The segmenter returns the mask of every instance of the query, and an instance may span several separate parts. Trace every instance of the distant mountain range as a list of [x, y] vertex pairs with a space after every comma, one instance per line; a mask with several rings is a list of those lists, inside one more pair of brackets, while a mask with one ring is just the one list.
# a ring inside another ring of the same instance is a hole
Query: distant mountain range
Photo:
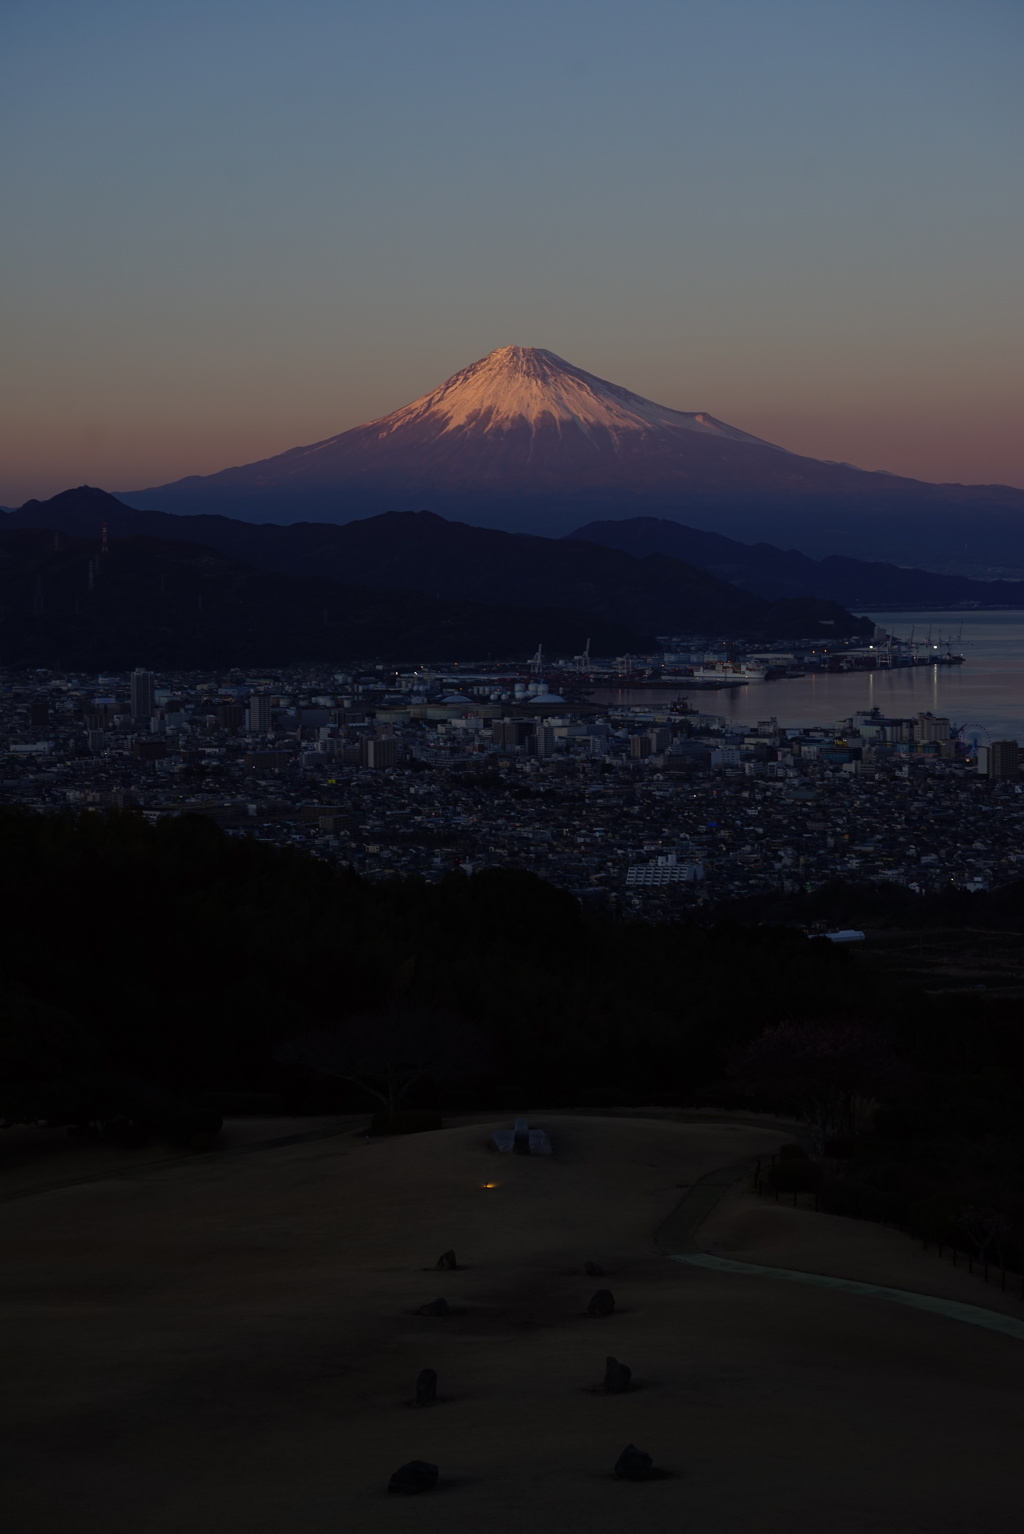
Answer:
[[[422, 593], [437, 601], [485, 604], [499, 616], [508, 607], [553, 613], [550, 628], [542, 623], [530, 648], [542, 639], [546, 647], [565, 648], [553, 635], [569, 609], [572, 623], [583, 613], [594, 614], [593, 653], [642, 649], [636, 636], [695, 633], [757, 640], [836, 636], [866, 632], [872, 625], [833, 602], [807, 597], [769, 601], [660, 552], [641, 557], [589, 542], [518, 535], [451, 522], [429, 513], [395, 512], [340, 526], [328, 523], [254, 524], [218, 517], [182, 517], [130, 508], [103, 491], [82, 486], [43, 503], [30, 502], [7, 518], [5, 526], [55, 529], [77, 537], [96, 538], [105, 524], [112, 538], [133, 540], [144, 534], [162, 541], [177, 537], [264, 570], [302, 580], [331, 580], [352, 588]], [[609, 645], [612, 630], [624, 637], [628, 629], [634, 642]], [[432, 655], [447, 654], [442, 645], [432, 646]], [[495, 652], [501, 647], [494, 641], [483, 648]]]
[[927, 565], [955, 560], [981, 568], [1024, 562], [1024, 490], [1011, 487], [934, 484], [795, 454], [701, 412], [683, 412], [662, 406], [597, 377], [540, 348], [507, 346], [459, 371], [430, 393], [391, 414], [326, 439], [260, 461], [121, 495], [128, 504], [183, 514], [220, 514], [251, 521], [347, 523], [400, 507], [423, 507], [476, 525], [560, 536], [583, 522], [648, 516], [676, 520], [741, 538], [793, 542], [813, 554], [853, 552]]
[[858, 610], [971, 606], [1024, 607], [1024, 580], [983, 581], [880, 562], [870, 562], [834, 555], [817, 561], [795, 550], [784, 550], [767, 543], [749, 544], [661, 519], [637, 518], [623, 521], [603, 521], [586, 524], [571, 535], [574, 539], [586, 540], [642, 557], [660, 553], [682, 559], [769, 600], [816, 595]]

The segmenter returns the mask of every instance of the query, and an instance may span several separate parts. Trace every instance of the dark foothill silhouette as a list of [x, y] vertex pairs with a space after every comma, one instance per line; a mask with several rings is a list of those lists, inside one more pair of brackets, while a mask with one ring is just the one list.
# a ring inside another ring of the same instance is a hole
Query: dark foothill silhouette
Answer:
[[587, 1307], [587, 1315], [594, 1317], [604, 1317], [612, 1314], [615, 1309], [615, 1301], [612, 1292], [606, 1289], [596, 1291], [591, 1298]]
[[441, 1254], [436, 1263], [436, 1269], [441, 1270], [455, 1270], [457, 1267], [456, 1255], [454, 1251], [450, 1249]]
[[653, 1470], [653, 1461], [651, 1456], [630, 1443], [622, 1452], [616, 1464], [614, 1473], [617, 1478], [633, 1481], [642, 1481], [649, 1478]]
[[434, 1301], [419, 1307], [417, 1313], [421, 1315], [430, 1316], [446, 1316], [450, 1314], [450, 1307], [445, 1299], [439, 1297]]
[[391, 1476], [388, 1487], [388, 1493], [416, 1494], [434, 1489], [437, 1484], [439, 1472], [436, 1465], [414, 1459], [401, 1466]]
[[416, 1406], [426, 1406], [437, 1404], [437, 1374], [435, 1370], [427, 1368], [421, 1371], [416, 1381]]
[[584, 1271], [587, 1276], [604, 1276], [605, 1272], [604, 1268], [598, 1263], [591, 1260], [586, 1260], [584, 1267]]
[[629, 1367], [621, 1363], [612, 1356], [607, 1356], [606, 1361], [606, 1369], [604, 1382], [605, 1390], [610, 1393], [622, 1393], [629, 1389], [631, 1378], [631, 1371]]

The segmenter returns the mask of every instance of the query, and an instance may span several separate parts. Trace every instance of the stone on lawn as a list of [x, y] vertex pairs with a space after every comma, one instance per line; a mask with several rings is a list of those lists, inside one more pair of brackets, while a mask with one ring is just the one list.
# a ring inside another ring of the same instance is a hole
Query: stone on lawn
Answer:
[[420, 1307], [417, 1313], [426, 1316], [446, 1316], [450, 1314], [450, 1308], [447, 1302], [444, 1298], [437, 1298], [436, 1300]]
[[437, 1372], [432, 1369], [424, 1369], [419, 1374], [416, 1385], [416, 1405], [421, 1406], [427, 1406], [437, 1403]]
[[631, 1372], [630, 1368], [609, 1355], [606, 1359], [606, 1370], [604, 1382], [605, 1390], [610, 1393], [621, 1393], [628, 1390], [631, 1379]]
[[649, 1478], [653, 1469], [653, 1461], [650, 1455], [630, 1443], [624, 1450], [617, 1461], [614, 1472], [616, 1477], [633, 1481], [642, 1481]]
[[604, 1276], [605, 1270], [600, 1264], [591, 1260], [587, 1260], [584, 1267], [584, 1271], [587, 1276]]
[[431, 1490], [436, 1487], [439, 1473], [437, 1466], [424, 1461], [414, 1460], [405, 1464], [393, 1473], [389, 1481], [388, 1493], [396, 1493], [413, 1494]]
[[457, 1268], [456, 1255], [454, 1250], [448, 1250], [439, 1257], [435, 1266], [439, 1270], [454, 1270]]
[[590, 1301], [587, 1308], [587, 1315], [594, 1317], [604, 1317], [612, 1314], [615, 1309], [615, 1301], [612, 1292], [606, 1288], [595, 1292]]

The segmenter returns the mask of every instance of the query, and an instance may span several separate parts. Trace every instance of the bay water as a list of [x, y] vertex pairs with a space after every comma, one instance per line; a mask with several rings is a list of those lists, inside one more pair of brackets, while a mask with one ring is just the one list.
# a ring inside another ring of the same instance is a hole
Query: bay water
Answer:
[[667, 707], [676, 697], [685, 697], [702, 712], [724, 716], [728, 724], [749, 725], [775, 715], [782, 726], [828, 725], [876, 705], [887, 716], [910, 717], [923, 710], [947, 717], [971, 739], [1024, 739], [1024, 610], [883, 612], [873, 615], [875, 622], [899, 638], [924, 642], [930, 631], [933, 644], [951, 640], [950, 649], [967, 657], [961, 666], [932, 665], [866, 672], [809, 674], [799, 678], [752, 682], [739, 688], [709, 691], [679, 688], [678, 694], [663, 688], [599, 688], [588, 695], [594, 702], [610, 705]]

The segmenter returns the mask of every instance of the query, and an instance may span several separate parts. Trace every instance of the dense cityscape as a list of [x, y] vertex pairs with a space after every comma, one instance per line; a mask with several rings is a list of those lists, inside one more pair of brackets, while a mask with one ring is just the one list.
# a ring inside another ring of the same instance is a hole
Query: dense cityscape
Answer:
[[888, 719], [876, 709], [818, 728], [795, 728], [772, 716], [739, 728], [712, 712], [713, 692], [679, 698], [667, 689], [663, 705], [596, 704], [568, 670], [550, 672], [552, 683], [525, 669], [438, 667], [401, 672], [380, 665], [367, 672], [304, 667], [263, 675], [135, 672], [95, 679], [51, 673], [3, 674], [0, 721], [5, 743], [1, 799], [42, 810], [132, 808], [152, 820], [189, 813], [207, 815], [230, 833], [301, 848], [370, 876], [415, 875], [433, 883], [455, 868], [509, 867], [532, 870], [591, 906], [659, 919], [710, 902], [768, 891], [810, 891], [832, 878], [895, 883], [922, 894], [951, 887], [982, 891], [1019, 878], [1024, 867], [1024, 812], [1016, 741], [973, 747], [954, 737], [949, 720], [927, 713]]

